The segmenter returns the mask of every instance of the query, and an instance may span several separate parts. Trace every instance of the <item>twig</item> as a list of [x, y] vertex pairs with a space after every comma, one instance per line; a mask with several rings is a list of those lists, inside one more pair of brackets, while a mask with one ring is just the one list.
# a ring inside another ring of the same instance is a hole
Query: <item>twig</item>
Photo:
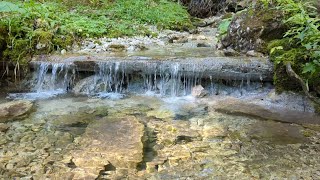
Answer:
[[291, 64], [292, 63], [288, 62], [286, 64], [286, 71], [290, 77], [294, 78], [299, 81], [300, 84], [304, 92], [309, 99], [315, 103], [320, 105], [320, 100], [316, 97], [315, 97], [309, 92], [309, 88], [308, 87], [302, 78], [297, 74], [296, 74], [294, 70], [292, 69]]

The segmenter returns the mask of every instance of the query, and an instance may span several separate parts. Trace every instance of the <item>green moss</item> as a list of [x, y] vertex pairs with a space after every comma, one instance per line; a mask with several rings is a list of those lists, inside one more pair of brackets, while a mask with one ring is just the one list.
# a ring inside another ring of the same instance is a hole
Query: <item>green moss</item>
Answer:
[[12, 47], [6, 49], [3, 53], [3, 55], [5, 59], [9, 59], [14, 62], [20, 61], [18, 62], [21, 64], [26, 64], [30, 56], [29, 56], [31, 48], [30, 47], [30, 41], [25, 39], [17, 39], [12, 43], [8, 45]]
[[279, 93], [286, 91], [292, 91], [290, 90], [300, 91], [301, 89], [301, 88], [300, 84], [288, 76], [286, 71], [285, 66], [283, 63], [278, 63], [280, 64], [275, 64], [274, 77], [273, 77], [275, 88], [276, 88], [276, 92]]
[[57, 35], [53, 37], [52, 41], [54, 49], [60, 50], [61, 49], [68, 49], [68, 47], [72, 46], [73, 43], [77, 41], [70, 35]]
[[266, 53], [270, 53], [270, 52], [273, 48], [281, 46], [282, 47], [284, 48], [282, 49], [289, 49], [291, 44], [289, 39], [287, 38], [283, 38], [285, 39], [277, 39], [270, 41], [267, 45], [266, 43], [266, 47], [265, 51]]
[[233, 17], [233, 13], [227, 13], [223, 15], [222, 19], [229, 19]]
[[170, 146], [174, 144], [174, 142], [169, 139], [165, 139], [160, 143], [164, 146]]
[[[292, 48], [294, 49], [286, 50], [279, 50], [274, 54], [271, 55], [271, 59], [274, 63], [274, 82], [277, 92], [289, 91], [290, 90], [298, 91], [302, 90], [301, 85], [295, 80], [288, 76], [285, 66], [285, 62], [291, 62], [293, 70], [299, 74], [299, 75], [303, 76], [300, 71], [300, 70], [305, 62], [304, 55], [304, 50], [299, 48]], [[287, 61], [283, 61], [284, 58]]]
[[33, 43], [36, 47], [37, 53], [41, 54], [42, 53], [47, 53], [51, 52], [53, 47], [52, 46], [52, 41], [54, 34], [52, 32], [46, 31], [41, 28], [34, 31], [34, 33]]
[[304, 129], [302, 132], [302, 134], [306, 137], [311, 137], [315, 135], [315, 132], [309, 129]]

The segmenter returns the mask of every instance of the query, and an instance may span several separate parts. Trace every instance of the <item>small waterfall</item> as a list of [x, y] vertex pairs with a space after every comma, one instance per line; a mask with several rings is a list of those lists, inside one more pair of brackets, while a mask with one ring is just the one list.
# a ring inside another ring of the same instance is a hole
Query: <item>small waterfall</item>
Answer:
[[120, 94], [125, 92], [127, 82], [126, 79], [125, 67], [125, 63], [115, 62], [114, 63], [110, 62], [97, 62], [97, 66], [95, 72], [94, 78], [94, 82], [91, 86], [91, 89], [93, 89], [94, 93], [98, 94], [101, 96], [109, 95], [110, 92]]
[[160, 81], [158, 89], [159, 87], [159, 92], [161, 96], [182, 96], [190, 94], [191, 92], [192, 87], [198, 85], [200, 78], [198, 78], [198, 74], [193, 71], [194, 72], [183, 72], [180, 68], [180, 67], [179, 63], [171, 63], [169, 64], [164, 64], [160, 66], [160, 75], [159, 73]]
[[234, 94], [241, 97], [242, 94], [261, 87], [261, 83], [254, 84], [250, 83], [250, 76], [237, 80], [228, 79], [222, 70], [223, 80], [216, 77], [216, 72], [212, 71], [208, 74], [206, 67], [198, 63], [185, 63], [170, 61], [116, 61], [81, 61], [81, 63], [71, 62], [58, 63], [50, 62], [35, 62], [36, 69], [34, 77], [32, 81], [32, 86], [33, 96], [47, 95], [49, 96], [65, 93], [72, 92], [77, 95], [78, 94], [108, 98], [119, 97], [129, 93], [138, 94], [150, 94], [165, 97], [172, 97], [185, 96], [191, 94], [192, 88], [198, 85], [202, 85], [211, 95], [229, 95]]
[[33, 75], [32, 79], [28, 81], [31, 87], [31, 92], [27, 93], [12, 93], [8, 95], [8, 98], [13, 99], [29, 99], [33, 100], [38, 99], [43, 99], [53, 97], [67, 92], [72, 89], [73, 84], [76, 76], [76, 70], [73, 63], [64, 63], [42, 62], [36, 62], [34, 65], [36, 70]]
[[180, 68], [179, 63], [168, 63], [164, 64], [150, 63], [145, 63], [145, 71], [141, 72], [127, 72], [126, 62], [97, 62], [96, 64], [95, 73], [92, 81], [92, 78], [85, 79], [86, 82], [80, 82], [81, 86], [76, 88], [76, 92], [82, 94], [91, 95], [96, 94], [117, 93], [123, 94], [124, 93], [147, 93], [158, 94], [161, 96], [178, 96], [190, 94], [192, 87], [196, 85], [199, 82], [197, 76], [194, 76], [193, 73], [188, 75], [182, 72]]
[[40, 62], [37, 70], [35, 74], [35, 87], [34, 85], [33, 91], [37, 92], [38, 93], [50, 91], [59, 91], [66, 92], [70, 89], [72, 84], [75, 77], [75, 70], [71, 63], [56, 63], [44, 62]]

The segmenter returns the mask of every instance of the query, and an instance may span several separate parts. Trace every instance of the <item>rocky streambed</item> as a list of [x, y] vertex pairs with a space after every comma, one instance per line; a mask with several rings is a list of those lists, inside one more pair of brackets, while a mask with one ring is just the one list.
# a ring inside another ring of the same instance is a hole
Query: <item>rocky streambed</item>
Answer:
[[[278, 122], [264, 119], [257, 116], [271, 108], [284, 107], [283, 103], [293, 103], [292, 98], [288, 95], [274, 96], [272, 91], [267, 94], [241, 98], [237, 100], [230, 97], [220, 96], [197, 99], [190, 96], [162, 98], [144, 95], [133, 95], [126, 98], [117, 100], [88, 97], [79, 97], [62, 96], [58, 98], [33, 101], [33, 111], [25, 110], [26, 116], [1, 124], [0, 133], [0, 178], [5, 179], [138, 179], [277, 179], [289, 178], [294, 179], [317, 179], [320, 175], [320, 160], [318, 155], [320, 148], [320, 140], [319, 123], [311, 123], [307, 121], [302, 124]], [[221, 109], [235, 112], [240, 103], [242, 107], [254, 104], [256, 108], [251, 108], [251, 112], [255, 117], [237, 113], [236, 115], [221, 113]], [[300, 112], [300, 117], [306, 117], [303, 108], [307, 111], [311, 111], [307, 101], [301, 101], [300, 96], [296, 102], [300, 102], [287, 107], [286, 110], [294, 109]], [[225, 104], [229, 104], [230, 109], [226, 109]]]

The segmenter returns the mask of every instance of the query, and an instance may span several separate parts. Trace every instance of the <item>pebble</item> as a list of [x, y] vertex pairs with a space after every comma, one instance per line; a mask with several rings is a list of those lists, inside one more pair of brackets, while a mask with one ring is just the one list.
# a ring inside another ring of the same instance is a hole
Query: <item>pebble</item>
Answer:
[[62, 51], [61, 49], [61, 54], [64, 55], [68, 52], [64, 49]]

